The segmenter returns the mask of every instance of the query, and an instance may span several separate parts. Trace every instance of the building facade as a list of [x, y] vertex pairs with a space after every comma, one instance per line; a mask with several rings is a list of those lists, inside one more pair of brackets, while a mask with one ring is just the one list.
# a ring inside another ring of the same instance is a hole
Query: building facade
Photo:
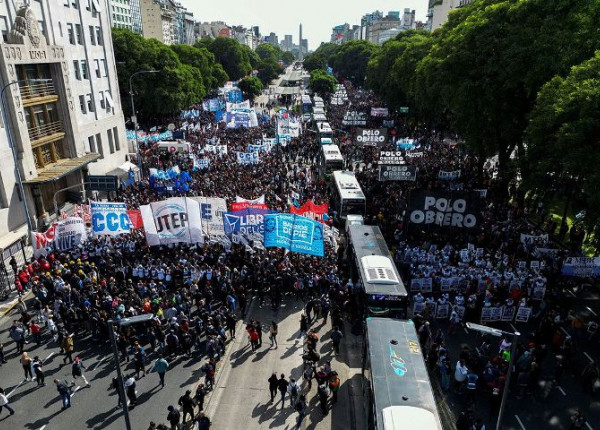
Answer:
[[[4, 87], [5, 110], [0, 129], [0, 155], [3, 160], [0, 170], [0, 249], [10, 248], [12, 239], [23, 237], [27, 230], [23, 198], [27, 203], [34, 228], [47, 224], [54, 215], [54, 200], [60, 206], [79, 190], [60, 192], [60, 190], [85, 182], [88, 174], [103, 175], [112, 171], [125, 162], [128, 152], [124, 120], [120, 100], [111, 35], [111, 10], [107, 0], [61, 0], [57, 6], [57, 0], [34, 0], [27, 6], [15, 8], [13, 2], [0, 2], [0, 22], [7, 24], [0, 47], [0, 73]], [[17, 186], [17, 168], [24, 185], [24, 196]], [[13, 162], [11, 141], [14, 145], [17, 162]]]
[[231, 30], [228, 25], [221, 21], [216, 21], [212, 22], [202, 22], [204, 23], [196, 22], [195, 25], [195, 38], [200, 39], [204, 37], [214, 38], [219, 37], [231, 37]]
[[456, 9], [464, 6], [473, 2], [473, 0], [430, 0], [429, 7], [427, 16], [428, 20], [426, 26], [431, 32], [441, 27], [448, 19], [449, 13]]
[[110, 0], [111, 17], [112, 27], [129, 29], [130, 30], [137, 34], [142, 34], [142, 27], [140, 7], [140, 0]]

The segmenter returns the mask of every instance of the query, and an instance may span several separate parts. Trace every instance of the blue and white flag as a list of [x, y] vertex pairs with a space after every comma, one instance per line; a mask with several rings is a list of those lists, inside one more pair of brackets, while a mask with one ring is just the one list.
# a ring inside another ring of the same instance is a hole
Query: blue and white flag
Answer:
[[251, 152], [247, 153], [241, 152], [237, 152], [237, 160], [238, 164], [252, 164], [260, 162], [259, 153], [257, 152]]
[[324, 242], [323, 227], [321, 223], [299, 215], [289, 214], [269, 214], [264, 216], [264, 247], [281, 247], [297, 253], [312, 255], [324, 257]]
[[223, 215], [223, 220], [224, 230], [227, 235], [242, 235], [248, 238], [262, 237], [264, 232], [264, 217], [268, 214], [274, 213], [274, 211], [265, 209], [248, 208], [239, 211], [231, 212], [225, 212]]
[[109, 235], [114, 236], [122, 234], [130, 233], [131, 229], [131, 222], [127, 211], [127, 207], [125, 203], [91, 202], [91, 220], [93, 233], [96, 235]]

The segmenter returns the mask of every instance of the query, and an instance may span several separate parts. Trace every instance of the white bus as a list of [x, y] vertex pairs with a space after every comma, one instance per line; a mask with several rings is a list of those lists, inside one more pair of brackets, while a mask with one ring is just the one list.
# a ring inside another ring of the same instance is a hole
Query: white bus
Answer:
[[328, 137], [328, 138], [332, 138], [333, 136], [333, 131], [329, 123], [327, 122], [317, 122], [316, 125], [318, 137], [320, 139]]
[[344, 170], [344, 159], [338, 146], [334, 144], [323, 144], [321, 147], [321, 151], [319, 155], [318, 169], [320, 177], [325, 178], [329, 178], [333, 171], [340, 170]]
[[335, 218], [338, 220], [344, 220], [348, 214], [364, 216], [366, 211], [366, 198], [353, 172], [347, 171], [334, 171], [332, 175], [332, 191], [331, 189], [332, 201], [331, 206], [335, 212]]

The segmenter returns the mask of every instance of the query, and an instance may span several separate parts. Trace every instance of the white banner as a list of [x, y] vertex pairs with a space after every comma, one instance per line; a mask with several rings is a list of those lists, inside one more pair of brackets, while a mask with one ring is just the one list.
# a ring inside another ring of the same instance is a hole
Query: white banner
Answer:
[[202, 225], [202, 231], [210, 236], [225, 236], [223, 224], [223, 213], [227, 212], [227, 207], [226, 200], [222, 198], [212, 197], [205, 197], [195, 196], [197, 197], [190, 197], [200, 205], [200, 213]]
[[126, 203], [124, 203], [91, 202], [91, 217], [92, 229], [95, 235], [108, 235], [115, 236], [126, 233], [130, 233], [131, 229], [131, 223], [127, 211]]
[[216, 145], [208, 144], [204, 147], [202, 152], [206, 152], [218, 154], [223, 155], [227, 155], [228, 153], [228, 149], [227, 145]]
[[249, 100], [245, 100], [245, 101], [237, 103], [226, 102], [226, 110], [227, 112], [231, 112], [235, 110], [248, 110], [252, 107], [250, 107], [250, 102]]
[[204, 240], [202, 228], [202, 222], [200, 212], [200, 205], [195, 201], [190, 198], [176, 197], [145, 205], [139, 207], [141, 213], [147, 240], [149, 246], [161, 245], [173, 243], [203, 243]]
[[252, 152], [248, 153], [242, 152], [237, 152], [237, 160], [238, 164], [252, 164], [260, 162], [259, 152]]
[[264, 194], [259, 197], [251, 200], [243, 198], [239, 196], [236, 196], [236, 203], [247, 203], [248, 205], [261, 204], [265, 204], [265, 196]]
[[56, 229], [54, 243], [53, 241], [54, 249], [60, 252], [66, 251], [75, 247], [83, 243], [87, 239], [87, 235], [83, 219], [76, 217], [70, 217], [58, 222]]

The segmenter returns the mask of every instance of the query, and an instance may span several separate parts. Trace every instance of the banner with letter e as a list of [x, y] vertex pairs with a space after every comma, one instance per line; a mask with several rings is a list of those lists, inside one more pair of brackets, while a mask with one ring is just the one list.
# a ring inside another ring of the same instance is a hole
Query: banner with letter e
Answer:
[[69, 250], [85, 242], [87, 238], [85, 224], [82, 218], [76, 217], [69, 217], [58, 222], [55, 233], [55, 238], [53, 244], [55, 250], [61, 252]]
[[95, 202], [91, 202], [91, 220], [93, 233], [96, 235], [109, 235], [114, 236], [122, 234], [130, 233], [132, 224], [129, 218], [126, 203]]
[[180, 197], [175, 197], [146, 205], [140, 206], [146, 237], [149, 246], [163, 245], [174, 243], [203, 243], [204, 241], [201, 216], [200, 211], [200, 205], [195, 201], [190, 198]]
[[323, 226], [318, 222], [299, 215], [286, 213], [288, 214], [270, 214], [264, 216], [264, 247], [281, 247], [298, 253], [324, 257], [324, 245]]

